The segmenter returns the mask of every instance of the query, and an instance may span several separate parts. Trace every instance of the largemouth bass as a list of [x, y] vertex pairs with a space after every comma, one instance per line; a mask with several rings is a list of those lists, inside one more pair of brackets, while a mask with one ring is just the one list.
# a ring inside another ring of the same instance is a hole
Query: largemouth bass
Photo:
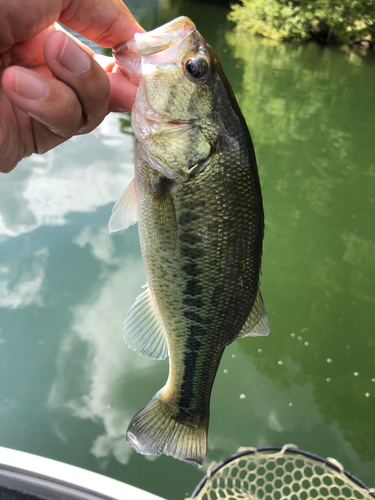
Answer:
[[169, 352], [169, 376], [166, 384], [132, 420], [127, 431], [127, 440], [141, 454], [165, 454], [201, 467], [206, 457], [210, 396], [214, 380], [224, 348], [236, 338], [269, 334], [269, 324], [259, 287], [264, 222], [261, 193], [253, 145], [244, 119], [215, 52], [199, 33], [191, 20], [181, 17], [153, 31], [135, 35], [134, 39], [114, 49], [116, 61], [128, 78], [139, 86], [132, 114], [132, 125], [135, 136], [135, 178], [114, 207], [109, 226], [111, 232], [124, 229], [138, 220], [140, 241], [148, 284], [129, 311], [124, 327], [124, 338], [131, 348], [151, 358], [164, 359]]

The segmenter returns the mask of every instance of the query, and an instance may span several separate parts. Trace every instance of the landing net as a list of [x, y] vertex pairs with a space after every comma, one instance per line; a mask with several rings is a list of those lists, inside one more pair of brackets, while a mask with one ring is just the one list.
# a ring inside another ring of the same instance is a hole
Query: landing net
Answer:
[[218, 500], [222, 499], [231, 500], [308, 500], [314, 499], [341, 500], [369, 500], [375, 498], [375, 489], [371, 489], [361, 481], [344, 469], [342, 465], [334, 459], [325, 459], [305, 451], [297, 449], [294, 445], [286, 445], [282, 447], [240, 448], [236, 454], [216, 465], [214, 463], [209, 466], [209, 471], [194, 491], [191, 497], [197, 500]]

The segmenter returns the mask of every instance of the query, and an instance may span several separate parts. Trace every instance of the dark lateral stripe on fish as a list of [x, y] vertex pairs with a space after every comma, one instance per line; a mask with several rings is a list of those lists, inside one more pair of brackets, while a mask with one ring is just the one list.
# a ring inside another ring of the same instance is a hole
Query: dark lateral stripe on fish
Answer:
[[181, 270], [187, 274], [187, 275], [195, 277], [195, 276], [199, 276], [199, 269], [197, 263], [193, 261], [189, 261], [182, 264], [184, 265], [181, 266]]
[[201, 237], [197, 234], [192, 233], [194, 232], [184, 232], [186, 233], [181, 233], [179, 236], [179, 238], [181, 242], [189, 244], [191, 246], [201, 243]]
[[184, 366], [184, 372], [181, 385], [179, 403], [181, 420], [188, 419], [192, 416], [192, 409], [195, 408], [195, 414], [197, 414], [197, 399], [196, 390], [194, 382], [196, 377], [196, 363], [198, 358], [198, 354], [202, 347], [202, 343], [200, 339], [204, 339], [207, 334], [204, 320], [198, 312], [203, 304], [202, 295], [204, 291], [201, 283], [199, 277], [202, 273], [198, 262], [204, 257], [203, 249], [198, 246], [202, 240], [193, 230], [189, 230], [190, 224], [199, 218], [192, 213], [190, 207], [185, 207], [188, 209], [180, 215], [179, 220], [181, 231], [179, 236], [181, 253], [185, 258], [181, 266], [181, 270], [186, 276], [183, 303], [188, 307], [184, 313], [189, 325], [189, 332], [185, 343]]
[[202, 256], [202, 250], [198, 248], [191, 247], [187, 245], [183, 245], [182, 247], [181, 245], [181, 253], [183, 257], [187, 257], [193, 259], [197, 259]]
[[194, 297], [201, 296], [203, 292], [203, 289], [200, 283], [200, 280], [196, 278], [192, 277], [188, 278], [186, 282], [186, 286], [184, 292], [183, 292], [185, 296], [190, 296]]
[[[199, 337], [204, 337], [205, 329], [198, 324], [199, 315], [190, 311], [188, 314], [193, 325], [185, 344], [184, 371], [180, 392], [179, 404], [180, 410], [180, 415], [181, 419], [186, 419], [192, 415], [192, 408], [198, 409], [196, 403], [196, 394], [194, 381], [196, 377], [196, 365], [199, 355], [199, 351], [202, 347], [202, 343], [199, 339]], [[193, 414], [197, 414], [196, 410]]]
[[194, 222], [198, 220], [199, 219], [199, 215], [190, 211], [185, 211], [180, 214], [178, 219], [178, 223], [181, 227]]
[[[201, 296], [185, 296], [183, 299], [183, 304], [190, 308], [197, 308], [201, 307], [203, 302]], [[190, 318], [184, 313], [184, 316], [188, 319]], [[201, 322], [203, 323], [203, 319]]]

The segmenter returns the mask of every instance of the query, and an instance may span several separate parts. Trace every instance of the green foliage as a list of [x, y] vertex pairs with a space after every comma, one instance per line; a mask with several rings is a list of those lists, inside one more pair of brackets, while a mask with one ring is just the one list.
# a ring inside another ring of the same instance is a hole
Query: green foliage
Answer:
[[375, 0], [297, 0], [293, 1], [287, 0], [241, 0], [242, 4], [234, 4], [228, 18], [237, 24], [236, 30], [248, 32], [279, 40], [290, 40], [298, 42], [316, 38], [348, 44], [353, 43], [357, 40], [366, 40], [375, 41]]

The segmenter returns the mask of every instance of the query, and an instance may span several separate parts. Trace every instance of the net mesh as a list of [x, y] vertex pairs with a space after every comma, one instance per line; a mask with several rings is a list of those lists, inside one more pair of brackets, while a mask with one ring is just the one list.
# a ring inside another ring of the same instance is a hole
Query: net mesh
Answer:
[[[333, 459], [319, 460], [288, 450], [288, 445], [275, 453], [265, 452], [260, 452], [256, 449], [249, 449], [245, 453], [223, 465], [215, 471], [215, 467], [210, 467], [212, 477], [208, 471], [206, 482], [197, 495], [191, 498], [202, 500], [218, 500], [222, 499], [231, 500], [282, 500], [298, 500], [325, 499], [329, 500], [370, 499], [375, 499], [375, 490], [366, 489], [352, 481], [339, 463]], [[240, 448], [239, 452], [245, 450]]]

